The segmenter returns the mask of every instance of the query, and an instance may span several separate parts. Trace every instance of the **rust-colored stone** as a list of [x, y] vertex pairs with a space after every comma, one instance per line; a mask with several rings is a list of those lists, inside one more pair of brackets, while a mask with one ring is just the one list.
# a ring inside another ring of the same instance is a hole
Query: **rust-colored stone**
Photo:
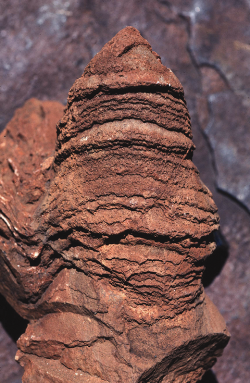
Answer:
[[1, 134], [0, 139], [0, 229], [1, 239], [0, 274], [1, 278], [0, 291], [20, 314], [24, 316], [22, 307], [37, 299], [42, 293], [42, 286], [48, 285], [48, 273], [51, 269], [47, 263], [45, 269], [41, 267], [33, 267], [30, 261], [38, 249], [36, 235], [33, 228], [34, 224], [34, 215], [40, 204], [53, 173], [52, 164], [54, 156], [56, 135], [55, 125], [63, 112], [63, 107], [60, 103], [46, 101], [42, 102], [35, 99], [31, 99], [25, 103], [24, 107], [17, 110], [13, 118]]
[[[201, 181], [192, 160], [193, 145], [190, 122], [182, 86], [171, 70], [163, 66], [159, 57], [135, 28], [128, 27], [118, 33], [87, 66], [83, 75], [71, 88], [65, 113], [58, 125], [56, 150], [54, 155], [53, 119], [61, 113], [61, 105], [30, 101], [12, 121], [3, 135], [17, 143], [20, 133], [15, 127], [15, 120], [27, 112], [31, 131], [23, 145], [11, 150], [23, 150], [23, 156], [18, 156], [23, 172], [6, 151], [3, 155], [2, 175], [6, 178], [6, 192], [2, 195], [4, 204], [9, 190], [14, 196], [10, 204], [11, 208], [2, 211], [2, 228], [4, 248], [1, 253], [2, 271], [5, 282], [1, 291], [20, 314], [31, 321], [25, 333], [19, 340], [17, 358], [25, 369], [23, 382], [156, 382], [197, 382], [221, 353], [228, 341], [229, 335], [222, 317], [205, 294], [201, 282], [204, 260], [214, 250], [213, 231], [218, 229], [219, 218], [211, 194]], [[45, 137], [40, 147], [29, 143], [37, 128], [37, 134]]]

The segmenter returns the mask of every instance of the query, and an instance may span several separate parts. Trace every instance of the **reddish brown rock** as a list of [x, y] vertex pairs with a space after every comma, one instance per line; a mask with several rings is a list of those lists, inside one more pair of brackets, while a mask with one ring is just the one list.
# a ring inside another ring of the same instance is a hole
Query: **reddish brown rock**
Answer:
[[35, 99], [30, 99], [21, 109], [17, 110], [12, 120], [1, 134], [0, 171], [0, 229], [1, 239], [0, 274], [1, 280], [0, 291], [22, 316], [22, 305], [36, 300], [42, 293], [42, 287], [48, 283], [48, 270], [52, 270], [47, 263], [45, 268], [35, 268], [31, 263], [35, 253], [39, 247], [33, 227], [34, 223], [34, 216], [52, 176], [53, 171], [51, 167], [53, 160], [56, 136], [55, 125], [63, 112], [63, 107], [60, 103], [47, 101], [41, 102]]
[[[45, 137], [41, 142], [41, 152], [33, 144], [19, 157], [23, 173], [12, 159], [7, 167], [8, 152], [3, 155], [3, 177], [9, 177], [6, 186], [17, 193], [12, 200], [10, 214], [6, 209], [2, 215], [4, 249], [1, 253], [2, 270], [5, 280], [2, 292], [20, 314], [31, 321], [25, 333], [19, 340], [17, 358], [25, 369], [23, 382], [144, 382], [197, 382], [206, 370], [213, 365], [227, 343], [229, 336], [223, 319], [205, 294], [201, 282], [204, 261], [214, 248], [212, 232], [218, 228], [218, 213], [210, 192], [200, 180], [198, 171], [192, 162], [193, 145], [190, 123], [182, 86], [171, 70], [163, 66], [159, 57], [135, 29], [129, 26], [117, 34], [88, 65], [83, 75], [71, 88], [65, 113], [58, 125], [56, 151], [54, 156], [53, 118], [61, 113], [61, 106], [41, 103], [37, 101], [30, 102], [30, 128]], [[19, 137], [14, 131], [15, 118], [10, 124], [7, 131], [14, 143]], [[37, 174], [34, 181], [28, 177], [32, 174]], [[22, 183], [14, 180], [21, 175]], [[22, 139], [28, 147], [29, 140]], [[25, 114], [27, 106], [19, 114]], [[6, 199], [7, 191], [2, 197]]]

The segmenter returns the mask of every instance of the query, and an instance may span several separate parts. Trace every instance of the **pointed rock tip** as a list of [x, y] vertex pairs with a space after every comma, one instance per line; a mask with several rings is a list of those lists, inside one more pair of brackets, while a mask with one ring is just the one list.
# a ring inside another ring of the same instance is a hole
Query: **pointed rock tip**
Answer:
[[[119, 58], [135, 47], [144, 46], [152, 53], [152, 49], [151, 46], [146, 39], [143, 38], [140, 33], [137, 29], [131, 26], [128, 26], [118, 32], [110, 41], [106, 43], [99, 53], [97, 53], [87, 66], [84, 72], [83, 76], [89, 76], [99, 74], [110, 73], [110, 71], [115, 72], [119, 72], [125, 69], [123, 64], [122, 66]], [[156, 58], [160, 58], [159, 56], [155, 54]]]
[[107, 44], [108, 47], [111, 47], [114, 56], [119, 57], [134, 47], [141, 45], [146, 46], [152, 53], [152, 49], [151, 46], [147, 40], [142, 37], [139, 31], [135, 28], [131, 26], [127, 26], [127, 27], [118, 32]]
[[138, 30], [134, 27], [128, 26], [117, 33], [109, 42], [105, 44], [101, 51], [97, 53], [87, 66], [81, 78], [76, 81], [70, 91], [68, 101], [71, 102], [75, 97], [82, 98], [94, 92], [106, 91], [112, 89], [121, 89], [140, 86], [149, 87], [155, 85], [165, 92], [173, 91], [179, 94], [179, 97], [183, 97], [183, 87], [173, 72], [162, 64], [160, 57], [157, 53], [153, 52], [151, 46], [147, 40], [143, 38]]

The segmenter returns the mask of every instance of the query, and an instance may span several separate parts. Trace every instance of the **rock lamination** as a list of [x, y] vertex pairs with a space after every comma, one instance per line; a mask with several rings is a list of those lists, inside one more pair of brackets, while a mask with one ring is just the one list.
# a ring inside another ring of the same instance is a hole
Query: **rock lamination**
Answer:
[[229, 336], [224, 321], [217, 310], [205, 294], [201, 282], [204, 259], [214, 250], [213, 231], [218, 229], [219, 218], [211, 194], [201, 181], [192, 160], [193, 145], [190, 123], [182, 86], [171, 70], [163, 66], [159, 57], [135, 28], [127, 27], [116, 35], [92, 60], [70, 90], [66, 110], [57, 127], [57, 143], [54, 153], [53, 118], [62, 114], [61, 105], [30, 100], [15, 116], [1, 136], [1, 173], [3, 181], [0, 198], [2, 247], [1, 252], [1, 291], [19, 314], [31, 321], [18, 343], [19, 350], [16, 358], [25, 369], [23, 382], [87, 382], [92, 383], [115, 382], [197, 382], [206, 370], [212, 366], [228, 342]]

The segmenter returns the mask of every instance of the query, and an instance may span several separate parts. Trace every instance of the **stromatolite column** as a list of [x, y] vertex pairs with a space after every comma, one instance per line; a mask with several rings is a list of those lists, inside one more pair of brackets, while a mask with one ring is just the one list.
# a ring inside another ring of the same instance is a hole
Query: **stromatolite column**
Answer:
[[[197, 382], [221, 353], [229, 338], [224, 321], [204, 292], [201, 282], [204, 259], [214, 250], [213, 231], [218, 229], [219, 218], [211, 194], [201, 181], [197, 170], [192, 161], [193, 146], [190, 122], [182, 86], [171, 70], [163, 66], [159, 57], [135, 28], [127, 27], [116, 35], [91, 61], [69, 92], [68, 103], [63, 117], [57, 127], [57, 141], [55, 155], [43, 160], [43, 193], [36, 200], [29, 223], [29, 236], [17, 235], [7, 213], [4, 217], [6, 249], [1, 253], [3, 268], [7, 274], [3, 291], [16, 310], [31, 321], [25, 333], [19, 340], [17, 358], [25, 369], [23, 382], [129, 382]], [[12, 296], [8, 286], [18, 286], [18, 292]], [[9, 253], [11, 246], [16, 248], [14, 262]], [[12, 173], [18, 171], [11, 162]], [[12, 206], [18, 211], [14, 198]], [[28, 212], [28, 201], [23, 209]], [[18, 213], [13, 213], [15, 218], [18, 223]]]

